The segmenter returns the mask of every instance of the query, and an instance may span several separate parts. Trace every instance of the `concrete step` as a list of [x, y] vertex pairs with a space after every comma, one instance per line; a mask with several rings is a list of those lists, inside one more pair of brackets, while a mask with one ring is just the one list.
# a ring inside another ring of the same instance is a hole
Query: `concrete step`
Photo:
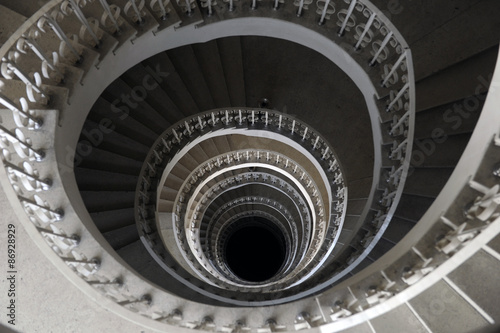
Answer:
[[188, 90], [197, 104], [199, 110], [202, 111], [213, 109], [215, 106], [210, 90], [206, 82], [203, 74], [192, 46], [189, 45], [169, 50], [167, 53], [178, 74], [179, 74]]
[[97, 100], [93, 107], [92, 112], [89, 113], [88, 118], [97, 123], [101, 123], [105, 119], [109, 120], [114, 127], [114, 131], [131, 138], [141, 144], [150, 147], [156, 139], [158, 135], [132, 117], [130, 114], [130, 107], [122, 103], [117, 99], [112, 99], [109, 101], [101, 96]]
[[131, 225], [135, 225], [134, 208], [124, 208], [126, 209], [111, 210], [93, 213], [90, 214], [95, 224], [99, 230], [103, 233], [117, 229], [123, 228], [123, 227]]
[[400, 202], [394, 216], [418, 223], [419, 220], [427, 210], [433, 202], [435, 198], [431, 198], [415, 195], [403, 193], [401, 197]]
[[42, 0], [34, 2], [22, 2], [14, 0], [1, 0], [1, 6], [5, 7], [14, 12], [25, 17], [30, 17], [34, 14], [44, 5], [50, 2], [50, 0]]
[[171, 74], [162, 72], [163, 70], [161, 63], [156, 65], [158, 66], [154, 68], [148, 67], [146, 68], [141, 62], [126, 71], [120, 78], [131, 87], [139, 87], [134, 89], [140, 90], [142, 86], [146, 92], [147, 103], [167, 121], [170, 125], [182, 118], [182, 113], [177, 106], [171, 99], [166, 92], [162, 89], [161, 84], [165, 78]]
[[411, 194], [434, 198], [438, 195], [448, 180], [454, 168], [412, 168], [405, 184], [404, 193]]
[[[498, 44], [498, 34], [487, 33], [493, 31], [500, 31], [500, 20], [497, 14], [500, 10], [500, 2], [493, 0], [485, 0], [477, 2], [468, 9], [449, 20], [444, 22], [438, 27], [431, 32], [423, 36], [410, 44], [414, 62], [416, 79], [419, 80], [461, 61]], [[463, 36], [474, 36], [474, 38], [470, 38], [467, 43], [463, 43]]]
[[246, 106], [246, 97], [244, 75], [244, 69], [242, 60], [241, 37], [227, 37], [229, 38], [217, 39], [217, 45], [220, 56], [220, 60], [222, 65], [231, 106]]
[[480, 94], [462, 99], [423, 111], [417, 113], [415, 121], [415, 139], [430, 138], [444, 132], [448, 135], [467, 133], [472, 133], [479, 117], [487, 94]]
[[149, 150], [149, 148], [135, 141], [127, 136], [114, 131], [108, 131], [106, 128], [106, 133], [102, 131], [102, 126], [90, 120], [86, 120], [84, 124], [80, 138], [80, 141], [84, 140], [90, 143], [93, 147], [98, 147], [103, 150], [110, 151], [120, 155], [128, 157], [139, 161], [143, 161]]
[[[146, 5], [141, 12], [142, 17], [140, 21], [136, 19], [136, 15], [134, 11], [130, 9], [129, 13], [122, 12], [122, 17], [132, 26], [137, 30], [137, 37], [147, 33], [151, 33], [152, 31], [156, 31], [160, 26], [156, 20], [153, 16], [149, 11]], [[107, 0], [109, 5], [115, 4], [123, 10], [127, 4], [128, 0]]]
[[[408, 302], [426, 325], [431, 332], [455, 332], [462, 333], [475, 332], [479, 329], [489, 324], [474, 307], [447, 283], [441, 280], [412, 299]], [[481, 281], [477, 279], [474, 281]]]
[[416, 139], [414, 142], [413, 153], [411, 163], [413, 167], [455, 167], [470, 138], [470, 133], [463, 134], [460, 134], [447, 136], [446, 134], [432, 138], [422, 139]]
[[114, 171], [109, 171], [97, 170], [80, 167], [75, 167], [75, 177], [80, 191], [98, 191], [102, 190], [117, 191], [135, 191], [137, 185], [138, 175], [130, 175], [118, 173]]
[[86, 156], [78, 166], [91, 169], [117, 172], [131, 175], [138, 176], [141, 169], [143, 163], [140, 161], [134, 160], [123, 156], [99, 149], [94, 147], [90, 155]]
[[[426, 110], [430, 108], [457, 101], [464, 97], [478, 95], [486, 92], [489, 86], [498, 55], [498, 44], [455, 64], [439, 71], [439, 72], [417, 82], [416, 87], [416, 111]], [[473, 105], [470, 101], [468, 104]]]
[[200, 68], [202, 72], [216, 108], [229, 107], [231, 103], [227, 85], [226, 82], [222, 63], [217, 41], [213, 40], [203, 44], [193, 44], [192, 47]]
[[152, 106], [148, 104], [148, 100], [141, 96], [139, 92], [140, 90], [130, 86], [120, 78], [119, 78], [106, 88], [106, 98], [110, 101], [120, 100], [129, 107], [129, 116], [133, 118], [158, 135], [171, 125], [171, 124], [162, 117]]
[[142, 62], [149, 73], [154, 74], [159, 70], [163, 79], [159, 86], [164, 90], [171, 100], [181, 112], [183, 117], [185, 117], [200, 112], [200, 111], [190, 92], [180, 75], [175, 68], [166, 52], [161, 52]]
[[364, 178], [351, 181], [347, 184], [348, 188], [348, 195], [349, 199], [366, 198], [368, 197], [371, 187], [373, 181], [373, 177], [366, 177], [368, 178]]
[[[0, 3], [0, 13], [2, 13], [2, 19], [0, 22], [0, 46], [7, 41], [12, 34], [25, 22], [27, 18], [23, 15], [16, 11]], [[18, 2], [13, 1], [14, 5]]]
[[80, 193], [87, 209], [91, 213], [109, 210], [125, 209], [127, 208], [134, 207], [135, 195], [135, 191], [120, 192], [114, 191], [104, 190], [102, 191], [80, 191]]
[[394, 216], [392, 219], [383, 235], [383, 238], [393, 243], [397, 243], [415, 226], [416, 222], [399, 217]]
[[103, 235], [112, 247], [116, 250], [138, 241], [139, 241], [139, 235], [137, 230], [137, 226], [134, 224], [125, 227], [103, 233]]
[[449, 281], [446, 282], [456, 291], [465, 293], [475, 304], [474, 308], [477, 310], [477, 306], [488, 315], [490, 319], [498, 323], [500, 320], [500, 309], [498, 306], [498, 294], [490, 291], [496, 290], [498, 281], [496, 277], [500, 276], [500, 254], [494, 250], [488, 248], [487, 251], [483, 250], [479, 251], [448, 275]]

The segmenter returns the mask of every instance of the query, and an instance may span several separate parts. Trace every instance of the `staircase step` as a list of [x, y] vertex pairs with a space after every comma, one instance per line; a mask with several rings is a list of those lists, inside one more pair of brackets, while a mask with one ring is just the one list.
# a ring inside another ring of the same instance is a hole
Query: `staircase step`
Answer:
[[138, 175], [133, 176], [114, 172], [89, 169], [81, 167], [75, 167], [75, 175], [80, 191], [135, 191], [137, 185]]
[[456, 101], [464, 97], [478, 95], [486, 92], [489, 86], [498, 55], [498, 47], [497, 45], [442, 70], [437, 73], [417, 82], [416, 87], [417, 102], [416, 107], [416, 111], [426, 110], [433, 107]]
[[2, 5], [10, 10], [15, 12], [25, 17], [30, 17], [38, 11], [40, 7], [50, 2], [50, 0], [46, 0], [34, 1], [23, 2], [15, 0], [2, 0]]
[[214, 102], [214, 106], [217, 108], [227, 107], [231, 106], [230, 98], [226, 82], [221, 58], [216, 39], [203, 44], [193, 44], [192, 47], [209, 89]]
[[[458, 333], [475, 332], [487, 326], [488, 322], [459, 294], [451, 287], [446, 282], [441, 280], [409, 301], [409, 303], [429, 329], [432, 332], [456, 332]], [[429, 304], [435, 304], [435, 308], [430, 307]], [[438, 306], [440, 310], [436, 310]]]
[[[416, 76], [417, 80], [437, 72], [455, 63], [459, 62], [491, 47], [499, 43], [497, 34], [488, 33], [488, 31], [500, 31], [500, 21], [497, 14], [500, 10], [500, 2], [493, 0], [486, 0], [477, 2], [467, 10], [447, 21], [430, 33], [410, 44], [413, 58]], [[467, 43], [463, 43], [464, 36], [474, 36], [474, 38], [469, 38]]]
[[482, 309], [496, 322], [500, 322], [500, 309], [498, 306], [498, 294], [492, 291], [497, 289], [497, 281], [496, 277], [500, 276], [499, 254], [495, 253], [496, 257], [485, 251], [481, 250], [476, 253], [470, 258], [448, 275], [448, 278], [461, 290], [467, 295]]
[[382, 256], [392, 248], [392, 247], [396, 244], [382, 237], [370, 252], [368, 256], [373, 262]]
[[135, 224], [133, 225], [125, 226], [125, 227], [103, 233], [103, 235], [109, 243], [113, 249], [117, 250], [135, 242], [139, 240], [139, 235], [137, 230], [137, 226]]
[[129, 12], [125, 14], [124, 9], [127, 4], [128, 0], [107, 0], [110, 5], [115, 4], [122, 9], [122, 17], [133, 27], [137, 30], [137, 37], [150, 32], [155, 31], [160, 27], [156, 20], [146, 7], [140, 10], [142, 17], [142, 21], [138, 21], [136, 18], [136, 15], [132, 8], [130, 8]]
[[177, 71], [166, 52], [161, 52], [142, 62], [148, 72], [152, 75], [157, 75], [162, 78], [162, 82], [160, 82], [160, 86], [166, 93], [181, 112], [184, 118], [199, 112], [200, 111], [190, 91]]
[[348, 185], [348, 198], [350, 199], [367, 198], [370, 192], [373, 180], [373, 177], [366, 177], [368, 178], [364, 178], [350, 181]]
[[448, 180], [454, 168], [412, 168], [405, 184], [404, 191], [405, 193], [435, 198], [440, 192]]
[[187, 26], [199, 24], [203, 22], [203, 18], [200, 7], [199, 7], [197, 2], [193, 1], [193, 2], [189, 1], [191, 5], [190, 11], [188, 14], [188, 9], [186, 5], [187, 0], [178, 0], [170, 2], [170, 3], [174, 9], [178, 16], [181, 21], [179, 29]]
[[110, 101], [121, 100], [123, 104], [127, 105], [129, 109], [129, 116], [140, 122], [145, 126], [158, 135], [171, 125], [171, 123], [167, 122], [155, 109], [148, 104], [146, 89], [136, 89], [138, 86], [131, 87], [124, 82], [120, 77], [106, 88], [106, 98]]
[[84, 124], [80, 138], [80, 140], [85, 140], [91, 143], [93, 147], [98, 147], [104, 150], [108, 151], [140, 161], [144, 160], [149, 150], [149, 148], [133, 140], [127, 136], [121, 134], [111, 129], [111, 127], [104, 132], [102, 130], [102, 126], [90, 120], [86, 120]]
[[123, 103], [118, 99], [112, 99], [109, 101], [100, 96], [97, 100], [87, 118], [90, 119], [99, 124], [104, 119], [108, 119], [111, 123], [115, 131], [121, 134], [129, 137], [141, 144], [150, 147], [155, 141], [158, 135], [129, 115], [130, 113], [130, 107]]
[[434, 201], [434, 199], [426, 197], [415, 195], [403, 193], [400, 200], [398, 207], [394, 215], [395, 217], [399, 217], [414, 222], [418, 222], [423, 215]]
[[216, 108], [212, 97], [211, 92], [206, 82], [203, 74], [192, 46], [189, 45], [169, 50], [167, 53], [172, 63], [182, 79], [186, 87], [190, 92], [200, 111], [210, 110]]
[[440, 133], [445, 133], [448, 135], [467, 133], [472, 133], [479, 118], [487, 94], [480, 95], [472, 96], [455, 102], [436, 107], [423, 111], [417, 113], [415, 121], [415, 138], [419, 139], [424, 138], [428, 138], [440, 135]]
[[135, 191], [122, 192], [112, 191], [82, 191], [81, 189], [80, 193], [88, 211], [92, 213], [101, 211], [123, 209], [134, 207], [135, 195]]
[[365, 206], [367, 202], [367, 201], [366, 197], [361, 199], [350, 199], [348, 200], [347, 211], [346, 213], [350, 215], [360, 215]]
[[217, 45], [219, 50], [220, 58], [222, 64], [231, 104], [231, 106], [246, 106], [246, 97], [244, 75], [244, 70], [242, 57], [241, 38], [239, 37], [227, 37], [229, 38], [217, 39]]
[[[18, 28], [27, 20], [26, 16], [25, 16], [6, 6], [0, 3], [0, 13], [2, 13], [2, 19], [0, 22], [0, 45], [3, 45]], [[18, 3], [17, 1], [13, 1], [14, 4]]]
[[102, 233], [125, 227], [131, 225], [135, 225], [134, 208], [127, 208], [123, 209], [104, 211], [90, 214], [94, 222], [97, 227]]
[[457, 164], [470, 138], [470, 133], [466, 133], [464, 134], [460, 134], [447, 136], [446, 134], [432, 138], [421, 139], [417, 139], [414, 141], [414, 145], [411, 162], [414, 167], [455, 167]]
[[393, 243], [397, 243], [415, 226], [415, 222], [402, 218], [394, 216], [388, 226], [383, 235], [383, 238]]
[[90, 155], [86, 156], [82, 161], [79, 166], [92, 169], [110, 171], [116, 171], [122, 173], [133, 175], [139, 175], [143, 162], [135, 160], [94, 147]]
[[147, 94], [147, 103], [167, 121], [171, 125], [183, 118], [182, 113], [164, 90], [162, 89], [161, 84], [165, 78], [171, 74], [162, 72], [162, 67], [159, 63], [156, 68], [146, 68], [141, 62], [126, 71], [120, 78], [131, 87], [143, 87]]

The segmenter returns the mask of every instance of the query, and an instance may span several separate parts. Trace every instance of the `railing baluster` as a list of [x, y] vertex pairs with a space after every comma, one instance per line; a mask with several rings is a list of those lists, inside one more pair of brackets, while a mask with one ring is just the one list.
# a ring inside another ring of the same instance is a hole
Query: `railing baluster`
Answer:
[[386, 111], [389, 112], [397, 101], [398, 101], [410, 86], [410, 84], [408, 81], [400, 90], [398, 93], [388, 106], [387, 105]]
[[386, 36], [383, 41], [379, 48], [375, 54], [369, 65], [372, 66], [374, 65], [378, 57], [388, 43], [393, 34], [393, 33], [391, 30]]
[[82, 24], [86, 26], [87, 30], [93, 39], [96, 44], [97, 45], [101, 44], [100, 43], [99, 39], [93, 30], [90, 24], [85, 16], [79, 7], [76, 3], [75, 0], [68, 0], [71, 4], [71, 6], [77, 17], [80, 21]]
[[363, 39], [368, 32], [376, 16], [376, 13], [372, 13], [370, 17], [369, 18], [368, 22], [367, 22], [363, 31], [359, 38], [359, 39], [355, 46], [355, 49], [359, 49], [360, 46], [363, 40]]
[[192, 15], [193, 11], [191, 7], [191, 5], [190, 0], [185, 0], [186, 5], [186, 9], [188, 11], [186, 12], [188, 16]]
[[64, 42], [69, 48], [72, 53], [77, 57], [77, 62], [81, 62], [82, 58], [80, 54], [74, 47], [67, 36], [61, 28], [57, 22], [50, 14], [45, 14], [44, 17], [60, 40]]
[[229, 8], [228, 10], [230, 11], [234, 11], [234, 0], [229, 0]]
[[[36, 118], [29, 113], [19, 109], [11, 100], [4, 96], [0, 94], [0, 103], [9, 109], [14, 113], [16, 112], [20, 114], [31, 122], [33, 123], [35, 129], [37, 129], [41, 127], [43, 123], [42, 119]], [[0, 130], [2, 130], [6, 132], [9, 132], [1, 126], [0, 125]], [[22, 125], [18, 124], [16, 125], [20, 126]]]
[[321, 17], [320, 18], [319, 23], [321, 26], [324, 22], [327, 12], [329, 3], [330, 3], [330, 0], [325, 0], [324, 7], [322, 11]]
[[384, 79], [381, 85], [384, 87], [390, 78], [398, 68], [406, 56], [406, 52], [402, 53], [390, 71]]
[[41, 95], [44, 98], [48, 98], [47, 96], [30, 77], [26, 74], [14, 64], [4, 58], [3, 61], [8, 70], [12, 71], [26, 86], [30, 85], [34, 91]]
[[252, 0], [251, 9], [253, 10], [257, 9], [257, 0]]
[[28, 37], [24, 37], [20, 39], [18, 43], [22, 43], [23, 39], [25, 41], [35, 54], [43, 61], [41, 62], [45, 61], [48, 67], [52, 70], [58, 73], [61, 77], [63, 76], [61, 72], [56, 68], [54, 63], [47, 57], [45, 53], [34, 39]]
[[37, 190], [37, 188], [41, 190], [47, 190], [51, 187], [52, 183], [51, 179], [47, 179], [43, 180], [33, 175], [28, 173], [24, 168], [21, 168], [9, 162], [5, 161], [3, 161], [4, 165], [6, 166], [7, 170], [13, 173], [18, 177], [23, 177], [27, 179], [28, 181], [36, 183], [34, 187], [31, 183], [30, 186], [28, 186], [32, 188], [26, 188], [29, 190]]
[[299, 5], [299, 7], [297, 11], [297, 17], [298, 17], [302, 16], [302, 12], [304, 4], [304, 0], [300, 0]]
[[19, 201], [23, 202], [25, 206], [29, 206], [30, 208], [39, 209], [46, 213], [50, 214], [56, 221], [61, 221], [64, 215], [64, 212], [60, 209], [53, 210], [47, 207], [37, 203], [29, 199], [25, 198], [21, 196], [18, 196]]
[[24, 152], [25, 156], [24, 157], [34, 156], [36, 160], [41, 160], [45, 157], [45, 153], [42, 151], [33, 149], [31, 145], [26, 142], [21, 140], [14, 134], [0, 125], [0, 136], [4, 136], [11, 142], [19, 144], [20, 148], [29, 152], [27, 153]]
[[[117, 21], [114, 16], [108, 3], [107, 4], [107, 0], [99, 0], [102, 6], [106, 12], [111, 21], [115, 26], [117, 34], [118, 33], [120, 33], [120, 29]], [[161, 0], [160, 1], [161, 3]]]
[[347, 25], [348, 20], [352, 14], [353, 10], [354, 10], [357, 0], [352, 0], [348, 9], [346, 16], [339, 32], [338, 35], [341, 36], [344, 34], [345, 29]]

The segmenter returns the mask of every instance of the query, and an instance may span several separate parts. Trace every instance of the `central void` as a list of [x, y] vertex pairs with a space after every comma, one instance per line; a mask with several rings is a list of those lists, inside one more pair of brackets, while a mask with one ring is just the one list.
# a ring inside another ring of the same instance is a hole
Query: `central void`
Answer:
[[251, 282], [262, 282], [270, 279], [277, 274], [284, 264], [286, 256], [286, 249], [285, 238], [281, 231], [270, 222], [257, 216], [236, 222], [239, 226], [228, 236], [225, 247], [225, 256], [227, 265], [234, 274], [241, 279]]

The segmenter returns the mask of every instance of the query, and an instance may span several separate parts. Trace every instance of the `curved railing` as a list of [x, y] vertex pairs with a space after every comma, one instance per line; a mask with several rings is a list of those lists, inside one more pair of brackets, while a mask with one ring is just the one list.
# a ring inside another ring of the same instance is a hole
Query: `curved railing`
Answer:
[[[245, 151], [229, 152], [222, 156], [216, 156], [193, 170], [178, 190], [178, 195], [172, 208], [174, 231], [178, 245], [185, 257], [186, 262], [194, 271], [203, 272], [199, 277], [210, 280], [208, 273], [217, 271], [197, 248], [190, 243], [184, 225], [192, 226], [190, 230], [192, 234], [196, 234], [196, 221], [184, 221], [185, 212], [194, 210], [185, 205], [196, 207], [198, 202], [208, 201], [193, 193], [206, 176], [216, 174], [217, 170], [248, 163], [261, 163], [272, 165], [279, 170], [290, 172], [292, 177], [297, 178], [296, 183], [301, 184], [303, 193], [308, 199], [313, 218], [313, 234], [310, 239], [315, 240], [306, 255], [306, 263], [315, 266], [321, 265], [332, 250], [337, 238], [337, 229], [341, 227], [345, 215], [347, 196], [339, 163], [327, 142], [312, 129], [298, 120], [282, 114], [265, 110], [236, 109], [205, 112], [180, 121], [167, 130], [157, 140], [148, 154], [140, 175], [136, 201], [136, 220], [140, 223], [139, 231], [147, 246], [154, 244], [152, 251], [157, 261], [169, 256], [160, 245], [162, 241], [159, 237], [160, 231], [154, 224], [148, 222], [154, 220], [154, 213], [147, 207], [156, 204], [151, 196], [142, 194], [156, 191], [156, 184], [162, 185], [168, 178], [169, 171], [165, 169], [168, 163], [173, 166], [184, 154], [180, 150], [187, 152], [191, 142], [199, 142], [207, 132], [215, 136], [218, 130], [241, 129], [245, 128], [247, 132], [258, 130], [273, 133], [277, 140], [289, 139], [296, 142], [317, 161], [318, 167], [323, 168], [325, 176], [324, 182], [330, 184], [328, 190], [334, 197], [329, 199], [329, 206], [324, 206], [321, 192], [316, 185], [316, 181], [299, 165], [288, 157], [271, 151]], [[304, 269], [304, 261], [296, 269], [300, 278], [293, 282], [287, 281], [286, 288], [298, 283], [307, 275], [311, 273]], [[217, 275], [218, 280], [212, 283], [219, 285], [227, 279]], [[183, 240], [188, 238], [189, 252]], [[213, 195], [209, 190], [204, 196]], [[199, 256], [189, 254], [198, 252]], [[275, 290], [278, 286], [269, 286]], [[161, 181], [157, 180], [162, 173]], [[246, 288], [243, 284], [238, 288]], [[260, 291], [265, 286], [259, 286]]]
[[[87, 291], [96, 289], [115, 302], [111, 307], [119, 313], [122, 306], [153, 320], [137, 316], [134, 320], [159, 330], [166, 324], [173, 325], [181, 332], [183, 326], [200, 330], [258, 328], [280, 329], [284, 323], [270, 320], [263, 324], [221, 321], [216, 317], [194, 318], [187, 309], [183, 315], [176, 306], [184, 302], [143, 281], [116, 259], [103, 239], [94, 240], [88, 226], [83, 227], [63, 188], [53, 147], [57, 124], [72, 115], [65, 99], [72, 94], [72, 86], [80, 81], [86, 70], [133, 36], [116, 35], [117, 30], [126, 31], [136, 22], [149, 22], [156, 19], [151, 13], [161, 13], [159, 2], [152, 1], [158, 10], [152, 11], [136, 2], [123, 1], [124, 5], [101, 6], [108, 2], [51, 1], [21, 27], [1, 49], [3, 85], [1, 90], [0, 101], [8, 111], [3, 111], [0, 130], [2, 154], [5, 176], [2, 185], [11, 185], [8, 193], [19, 199], [18, 209], [24, 210], [32, 224], [27, 226], [31, 234], [47, 242], [57, 255], [60, 262], [74, 270], [83, 282], [77, 284]], [[330, 317], [298, 315], [297, 320], [310, 326], [325, 325], [324, 329], [336, 329], [342, 318], [351, 317], [350, 323], [360, 322], [393, 308], [416, 293], [414, 286], [429, 286], [480, 248], [500, 231], [498, 200], [500, 184], [498, 179], [499, 121], [493, 98], [489, 96], [480, 121], [482, 132], [475, 132], [465, 153], [479, 157], [474, 161], [461, 161], [447, 186], [412, 234], [379, 262], [352, 278], [318, 296], [301, 300], [300, 307], [317, 309], [318, 313], [330, 312]], [[381, 139], [392, 147], [388, 153], [393, 164], [380, 176], [380, 183], [390, 180], [381, 201], [380, 215], [373, 221], [380, 228], [372, 239], [374, 243], [394, 211], [407, 168], [413, 128], [414, 86], [410, 53], [402, 38], [378, 10], [366, 1], [329, 2], [320, 2], [321, 14], [317, 14], [322, 25], [313, 27], [347, 50], [359, 49], [349, 54], [364, 68], [376, 65], [369, 75], [382, 99], [380, 105], [380, 119], [391, 122], [390, 130], [383, 132]], [[234, 1], [235, 10], [205, 17], [207, 24], [221, 16], [238, 14], [239, 6], [256, 7], [255, 11], [245, 16], [272, 15], [281, 20], [279, 10], [288, 7], [278, 2], [278, 11], [270, 14], [255, 2]], [[78, 38], [56, 35], [64, 21]], [[100, 8], [101, 21], [90, 20], [82, 11]], [[61, 41], [55, 44], [52, 38], [45, 40], [45, 34], [56, 36]], [[292, 20], [307, 19], [308, 12], [302, 7], [301, 17]], [[238, 316], [245, 317], [245, 310], [231, 309]], [[316, 288], [321, 291], [329, 285], [330, 281]], [[288, 321], [284, 321], [287, 328], [296, 328]], [[376, 39], [375, 31], [380, 32], [381, 39]], [[108, 37], [114, 34], [118, 43]], [[498, 72], [493, 80], [498, 82]]]

